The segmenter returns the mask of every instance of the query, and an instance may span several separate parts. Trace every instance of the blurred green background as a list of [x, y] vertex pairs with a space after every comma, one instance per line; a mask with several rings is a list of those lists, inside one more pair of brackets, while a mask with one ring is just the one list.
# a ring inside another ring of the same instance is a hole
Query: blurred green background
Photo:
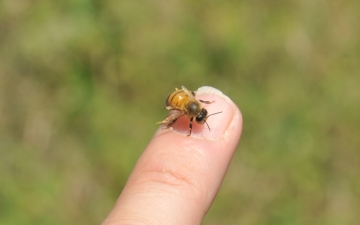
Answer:
[[174, 88], [184, 85], [193, 91], [204, 85], [214, 86], [230, 97], [241, 109], [244, 119], [243, 135], [223, 185], [203, 224], [272, 224], [276, 225], [317, 224], [359, 224], [360, 198], [360, 0], [251, 1], [211, 0], [207, 1], [179, 0], [172, 1], [110, 0], [101, 1], [75, 0], [52, 1], [48, 0], [1, 0], [0, 5], [0, 224], [100, 224], [110, 211], [135, 163], [157, 128], [155, 124], [168, 114], [163, 108], [164, 99]]

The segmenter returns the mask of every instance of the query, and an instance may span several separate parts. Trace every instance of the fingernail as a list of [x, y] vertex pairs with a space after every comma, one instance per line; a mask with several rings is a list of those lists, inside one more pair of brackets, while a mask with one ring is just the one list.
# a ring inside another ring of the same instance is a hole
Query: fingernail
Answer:
[[[197, 124], [195, 120], [193, 122], [193, 127], [191, 135], [193, 137], [215, 139], [217, 139], [224, 135], [228, 129], [228, 128], [234, 117], [236, 109], [236, 105], [232, 101], [232, 100], [217, 89], [207, 86], [203, 86], [198, 89], [196, 93], [196, 99], [200, 100], [211, 101], [215, 101], [214, 103], [210, 104], [201, 103], [204, 108], [208, 111], [208, 117], [206, 121], [209, 127], [205, 124]], [[185, 116], [179, 118], [173, 126], [173, 130], [179, 133], [186, 135], [190, 134], [189, 126], [190, 120]]]

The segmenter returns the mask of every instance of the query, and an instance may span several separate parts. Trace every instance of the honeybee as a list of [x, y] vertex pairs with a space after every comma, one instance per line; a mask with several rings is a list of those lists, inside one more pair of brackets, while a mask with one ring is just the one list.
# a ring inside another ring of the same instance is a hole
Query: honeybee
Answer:
[[192, 125], [194, 118], [198, 124], [202, 124], [206, 123], [206, 124], [210, 132], [210, 127], [206, 121], [208, 117], [217, 114], [222, 113], [222, 111], [208, 115], [207, 110], [202, 107], [201, 103], [210, 104], [216, 101], [209, 101], [199, 100], [195, 99], [196, 91], [189, 91], [186, 87], [182, 86], [182, 89], [175, 88], [175, 91], [168, 96], [165, 101], [166, 109], [173, 112], [164, 120], [157, 123], [158, 124], [166, 124], [166, 128], [165, 126], [164, 129], [170, 128], [176, 121], [180, 117], [184, 115], [188, 117], [190, 120], [189, 128], [190, 132], [187, 136], [190, 136], [192, 131]]

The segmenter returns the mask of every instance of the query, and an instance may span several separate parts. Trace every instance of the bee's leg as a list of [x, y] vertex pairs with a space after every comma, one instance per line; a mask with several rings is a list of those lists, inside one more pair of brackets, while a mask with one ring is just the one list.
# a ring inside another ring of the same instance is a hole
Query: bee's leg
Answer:
[[187, 136], [190, 136], [192, 131], [192, 126], [193, 118], [194, 118], [193, 116], [190, 120], [189, 128], [190, 132]]
[[216, 102], [214, 101], [210, 101], [198, 100], [201, 102], [206, 104], [210, 104]]

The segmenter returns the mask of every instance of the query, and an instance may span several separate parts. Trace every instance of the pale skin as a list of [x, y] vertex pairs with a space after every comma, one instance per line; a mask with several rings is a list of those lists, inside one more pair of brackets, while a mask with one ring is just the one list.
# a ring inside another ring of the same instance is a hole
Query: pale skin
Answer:
[[215, 112], [221, 109], [222, 113], [210, 117], [207, 121], [212, 130], [210, 132], [205, 125], [194, 124], [192, 136], [188, 136], [189, 119], [181, 116], [170, 129], [159, 128], [139, 159], [117, 201], [114, 207], [102, 224], [109, 225], [129, 224], [134, 225], [184, 225], [200, 224], [217, 194], [240, 138], [242, 127], [242, 116], [239, 109], [229, 98], [216, 92], [215, 94], [204, 89], [203, 93], [198, 92], [202, 99], [213, 100], [217, 102], [205, 107], [210, 112]]

